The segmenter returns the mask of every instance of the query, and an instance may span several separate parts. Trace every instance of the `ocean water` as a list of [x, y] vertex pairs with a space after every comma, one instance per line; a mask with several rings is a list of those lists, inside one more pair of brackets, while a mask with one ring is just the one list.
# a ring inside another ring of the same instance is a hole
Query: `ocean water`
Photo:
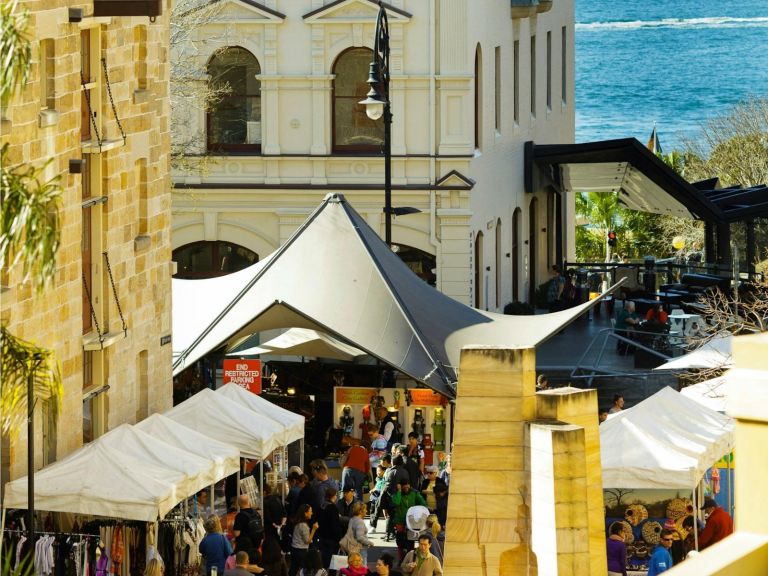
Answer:
[[695, 140], [702, 124], [709, 118], [722, 114], [735, 104], [753, 95], [768, 96], [768, 0], [576, 0], [576, 142], [635, 137], [645, 144], [655, 123], [664, 152], [682, 148], [686, 140]]

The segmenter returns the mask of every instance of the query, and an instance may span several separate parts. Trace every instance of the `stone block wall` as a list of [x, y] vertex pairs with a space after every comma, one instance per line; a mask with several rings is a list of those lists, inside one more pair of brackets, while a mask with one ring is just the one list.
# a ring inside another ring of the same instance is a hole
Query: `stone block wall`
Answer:
[[[445, 573], [451, 576], [486, 574], [512, 575], [525, 574], [606, 574], [605, 543], [599, 549], [594, 535], [597, 529], [593, 510], [602, 508], [602, 493], [594, 490], [593, 482], [600, 488], [596, 393], [570, 389], [555, 394], [535, 393], [535, 350], [477, 347], [463, 349], [455, 411], [451, 490], [448, 513], [450, 521], [445, 550]], [[597, 457], [597, 474], [590, 468]]]
[[[55, 0], [21, 3], [32, 13], [28, 33], [34, 59], [27, 84], [4, 109], [0, 144], [10, 144], [11, 161], [46, 167], [46, 177], [58, 176], [62, 190], [60, 211], [61, 239], [54, 282], [40, 295], [21, 282], [20, 271], [13, 269], [3, 276], [0, 315], [15, 335], [56, 351], [66, 393], [57, 429], [56, 453], [59, 459], [82, 445], [83, 393], [83, 344], [82, 175], [68, 173], [69, 160], [83, 158], [86, 151], [81, 144], [81, 124], [89, 120], [81, 111], [81, 32], [86, 29], [99, 40], [100, 52], [92, 56], [91, 77], [102, 83], [99, 106], [102, 137], [120, 141], [114, 148], [89, 155], [100, 170], [96, 190], [107, 199], [94, 213], [99, 218], [101, 250], [108, 253], [120, 305], [128, 333], [102, 352], [105, 363], [104, 383], [109, 385], [108, 427], [136, 420], [139, 353], [147, 351], [149, 413], [171, 406], [171, 345], [160, 346], [160, 337], [171, 333], [170, 270], [170, 204], [168, 99], [168, 14], [158, 17], [153, 24], [147, 17], [92, 18], [93, 4], [83, 3], [84, 17], [81, 23], [69, 23], [67, 6]], [[100, 251], [93, 254], [93, 274], [105, 284], [96, 297], [102, 331], [123, 333], [118, 308], [107, 276], [104, 258]], [[55, 44], [54, 99], [57, 119], [45, 126], [40, 99], [41, 87], [40, 41], [52, 38]], [[26, 474], [26, 434], [23, 430], [12, 440], [11, 478]], [[115, 109], [127, 136], [123, 144], [109, 97], [100, 58], [106, 61]], [[140, 222], [142, 189], [145, 195], [146, 227]], [[146, 53], [146, 67], [137, 67], [136, 54]], [[139, 161], [147, 167], [144, 182], [139, 182]], [[36, 467], [43, 464], [40, 447]]]

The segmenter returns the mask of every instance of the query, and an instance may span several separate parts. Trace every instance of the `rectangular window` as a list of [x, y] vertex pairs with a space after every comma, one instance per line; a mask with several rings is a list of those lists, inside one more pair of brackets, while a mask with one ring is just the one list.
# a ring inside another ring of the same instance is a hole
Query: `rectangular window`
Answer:
[[530, 108], [532, 117], [536, 117], [536, 36], [532, 35], [530, 41]]
[[501, 55], [500, 48], [498, 45], [495, 49], [495, 90], [494, 94], [495, 100], [495, 128], [497, 132], [501, 132]]
[[137, 384], [136, 421], [140, 421], [147, 417], [149, 413], [148, 382], [148, 373], [149, 369], [148, 360], [148, 350], [143, 350], [138, 355], [136, 368], [137, 370], [136, 378]]
[[90, 103], [89, 101], [91, 93], [90, 88], [85, 87], [90, 83], [91, 71], [91, 38], [90, 29], [80, 31], [81, 41], [81, 55], [80, 59], [81, 63], [81, 81], [83, 86], [81, 93], [81, 140], [89, 140], [91, 135], [91, 123]]
[[[82, 292], [82, 309], [83, 335], [88, 333], [93, 329], [92, 314], [93, 291], [92, 274], [92, 206], [84, 204], [81, 210], [82, 214], [81, 231], [81, 254], [83, 287]], [[91, 197], [91, 155], [84, 155], [84, 163], [81, 175], [82, 191], [82, 200], [85, 204]]]
[[514, 122], [519, 125], [519, 96], [520, 72], [519, 74], [520, 66], [520, 50], [519, 41], [514, 41], [513, 52], [513, 106]]
[[563, 26], [561, 32], [561, 96], [563, 104], [567, 104], [567, 30], [566, 26]]
[[547, 107], [550, 111], [552, 107], [552, 36], [551, 31], [548, 31], [546, 38], [546, 97]]
[[42, 109], [55, 110], [55, 47], [53, 39], [45, 39], [40, 42], [40, 105]]

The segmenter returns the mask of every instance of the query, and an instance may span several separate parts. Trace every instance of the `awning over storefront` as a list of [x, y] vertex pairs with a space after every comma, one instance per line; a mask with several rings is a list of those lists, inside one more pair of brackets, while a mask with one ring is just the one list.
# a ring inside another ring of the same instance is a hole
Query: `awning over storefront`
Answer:
[[529, 143], [526, 149], [526, 167], [528, 178], [532, 178], [533, 165], [538, 166], [542, 173], [565, 192], [619, 192], [619, 203], [632, 210], [714, 221], [723, 221], [724, 215], [720, 208], [703, 194], [692, 184], [687, 182], [643, 144], [634, 138], [628, 138], [575, 144], [542, 145]]
[[733, 420], [729, 417], [707, 408], [669, 388], [665, 388], [634, 407], [623, 411], [601, 424], [600, 433], [603, 486], [607, 488], [693, 488], [714, 463], [733, 449]]
[[556, 313], [533, 316], [507, 316], [474, 309], [453, 300], [422, 281], [399, 259], [343, 197], [331, 194], [284, 245], [266, 259], [237, 273], [209, 280], [173, 280], [173, 313], [174, 375], [209, 352], [220, 349], [232, 349], [253, 333], [270, 329], [296, 327], [322, 331], [377, 358], [448, 397], [454, 397], [460, 351], [466, 345], [493, 345], [512, 348], [535, 347], [585, 312], [596, 300]]

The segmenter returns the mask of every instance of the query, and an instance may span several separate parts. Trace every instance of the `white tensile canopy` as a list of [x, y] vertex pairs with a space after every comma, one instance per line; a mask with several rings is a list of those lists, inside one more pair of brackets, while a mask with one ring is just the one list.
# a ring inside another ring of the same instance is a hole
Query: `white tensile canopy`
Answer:
[[290, 443], [304, 438], [304, 432], [305, 420], [304, 416], [288, 411], [241, 387], [233, 383], [228, 383], [215, 392], [247, 408], [260, 415], [278, 423], [283, 429], [280, 439], [281, 445], [286, 446]]
[[706, 380], [686, 387], [681, 390], [681, 394], [709, 408], [718, 412], [724, 413], [726, 409], [726, 403], [731, 387], [731, 383], [725, 374], [718, 377]]
[[693, 488], [713, 464], [733, 448], [733, 419], [705, 407], [667, 387], [632, 408], [623, 411], [601, 424], [600, 433], [603, 486], [621, 488]]
[[[35, 473], [35, 508], [41, 510], [103, 516], [152, 522], [164, 516], [186, 496], [178, 487], [188, 482], [187, 474], [156, 465], [130, 455], [118, 448], [97, 441], [88, 444], [59, 461], [52, 464]], [[7, 484], [3, 506], [7, 508], [28, 508], [27, 477], [23, 476]]]
[[231, 445], [214, 439], [189, 428], [161, 414], [155, 413], [135, 425], [136, 428], [177, 447], [212, 461], [215, 466], [213, 483], [232, 474], [236, 473], [239, 469], [239, 450]]
[[731, 353], [732, 341], [733, 336], [727, 333], [719, 334], [707, 341], [698, 348], [691, 352], [682, 356], [672, 359], [665, 363], [653, 369], [655, 370], [676, 370], [697, 369], [728, 368], [732, 366], [733, 362]]
[[256, 347], [235, 352], [229, 353], [228, 356], [234, 356], [264, 354], [272, 354], [335, 359], [349, 361], [361, 356], [365, 357], [366, 353], [335, 338], [323, 332], [302, 328], [291, 328], [282, 334]]
[[210, 352], [224, 347], [230, 350], [254, 333], [270, 329], [296, 327], [322, 331], [377, 358], [437, 391], [454, 398], [461, 347], [469, 345], [494, 345], [513, 348], [535, 347], [585, 312], [597, 299], [564, 311], [534, 316], [509, 316], [473, 309], [441, 293], [416, 276], [380, 238], [341, 195], [329, 194], [320, 206], [276, 252], [251, 267], [229, 275], [208, 280], [173, 280], [173, 319], [174, 375]]
[[238, 448], [242, 457], [262, 460], [281, 444], [281, 438], [284, 433], [284, 427], [271, 419], [256, 413], [247, 407], [209, 389], [206, 388], [164, 413], [165, 416], [204, 435]]

